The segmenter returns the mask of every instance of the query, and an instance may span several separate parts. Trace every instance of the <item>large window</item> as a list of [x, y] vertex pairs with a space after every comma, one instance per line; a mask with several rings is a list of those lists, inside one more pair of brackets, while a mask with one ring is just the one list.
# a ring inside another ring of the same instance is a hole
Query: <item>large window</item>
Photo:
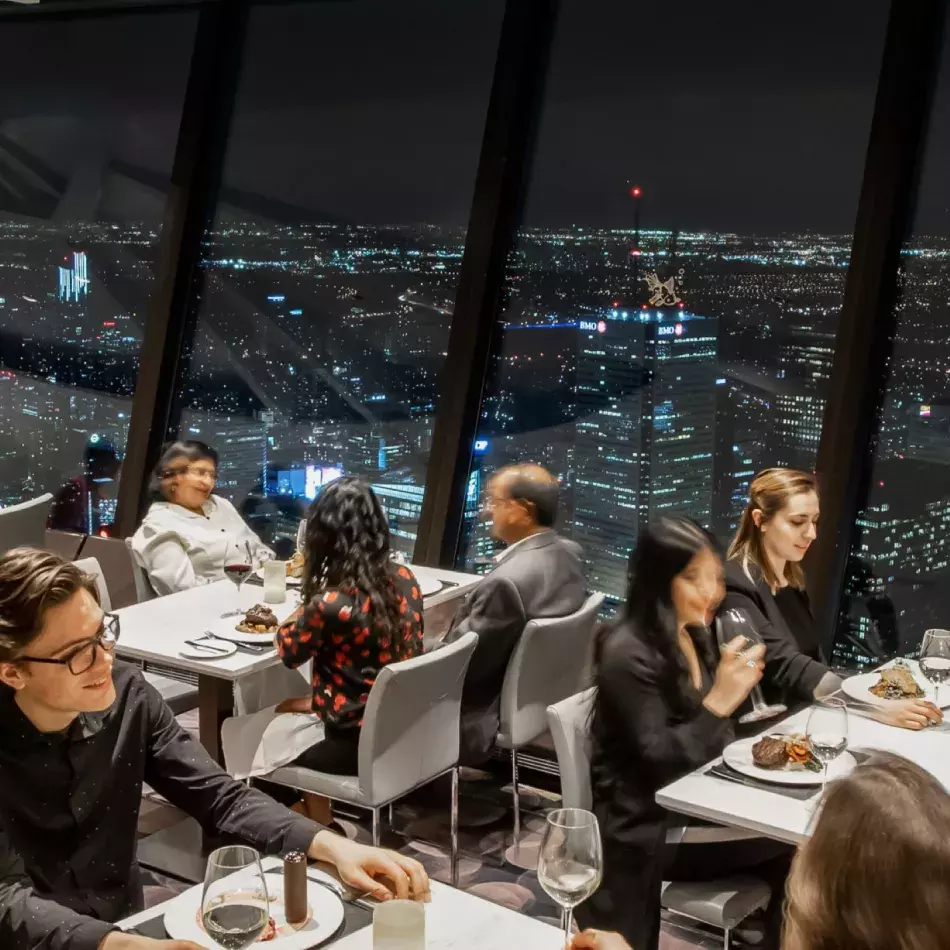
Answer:
[[358, 0], [253, 8], [216, 222], [205, 239], [200, 317], [184, 391], [181, 434], [213, 443], [222, 454], [221, 492], [237, 503], [254, 528], [269, 542], [294, 536], [302, 508], [326, 480], [342, 473], [366, 476], [387, 508], [397, 549], [411, 555], [421, 508], [439, 375], [445, 355], [501, 21], [502, 1]]
[[[584, 546], [590, 585], [617, 600], [624, 593], [627, 556], [643, 523], [666, 513], [694, 517], [728, 540], [736, 526], [752, 473], [768, 465], [814, 467], [886, 25], [887, 2], [779, 5], [744, 2], [713, 6], [694, 0], [621, 4], [604, 0], [563, 0], [524, 222], [509, 268], [499, 353], [486, 391], [468, 492], [473, 502], [487, 475], [505, 463], [532, 459], [550, 468], [564, 482], [561, 528]], [[472, 503], [459, 554], [460, 566], [478, 565], [493, 550], [488, 526], [477, 521]]]
[[857, 523], [858, 537], [852, 549], [833, 656], [836, 663], [855, 668], [877, 665], [876, 657], [914, 654], [927, 628], [950, 628], [950, 354], [950, 185], [946, 172], [950, 159], [950, 57], [945, 52], [933, 108], [912, 235], [904, 245], [901, 261], [896, 331], [874, 450], [869, 496]]
[[168, 14], [70, 21], [4, 22], [0, 31], [0, 506], [59, 489], [72, 479], [54, 513], [55, 526], [93, 530], [113, 520], [118, 465], [125, 448], [145, 318], [154, 285], [153, 269], [194, 37], [195, 13]]

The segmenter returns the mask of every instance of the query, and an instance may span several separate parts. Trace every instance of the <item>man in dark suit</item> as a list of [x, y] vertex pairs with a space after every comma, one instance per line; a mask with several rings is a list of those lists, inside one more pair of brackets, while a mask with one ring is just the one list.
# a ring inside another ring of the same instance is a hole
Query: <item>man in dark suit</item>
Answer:
[[493, 536], [508, 546], [495, 560], [495, 567], [471, 590], [458, 612], [444, 641], [451, 642], [471, 630], [480, 636], [465, 679], [462, 704], [461, 763], [475, 765], [488, 759], [499, 727], [500, 696], [508, 662], [529, 620], [574, 614], [585, 602], [586, 584], [579, 545], [561, 538], [554, 530], [559, 494], [558, 482], [548, 471], [538, 465], [514, 465], [498, 471], [488, 484], [483, 516], [491, 519]]

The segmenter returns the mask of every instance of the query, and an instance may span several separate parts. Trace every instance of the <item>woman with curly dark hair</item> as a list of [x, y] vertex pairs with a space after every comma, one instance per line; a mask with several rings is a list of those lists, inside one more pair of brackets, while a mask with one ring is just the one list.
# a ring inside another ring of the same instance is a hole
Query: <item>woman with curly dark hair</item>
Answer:
[[[306, 527], [301, 607], [280, 628], [276, 640], [283, 664], [294, 669], [312, 660], [312, 696], [283, 701], [274, 712], [314, 714], [323, 722], [323, 736], [294, 760], [294, 764], [333, 774], [358, 775], [358, 746], [365, 705], [380, 669], [388, 664], [423, 653], [423, 603], [420, 588], [411, 571], [391, 559], [389, 527], [383, 510], [369, 485], [355, 477], [343, 477], [327, 485], [311, 506]], [[305, 811], [316, 820], [328, 821], [328, 802], [315, 796], [305, 796]]]

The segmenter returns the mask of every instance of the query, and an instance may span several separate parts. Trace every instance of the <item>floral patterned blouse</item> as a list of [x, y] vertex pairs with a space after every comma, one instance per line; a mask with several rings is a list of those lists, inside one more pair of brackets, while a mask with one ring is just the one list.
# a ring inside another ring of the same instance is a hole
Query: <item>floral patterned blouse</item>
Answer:
[[313, 711], [323, 720], [329, 730], [360, 729], [368, 695], [381, 668], [390, 663], [410, 658], [423, 653], [423, 601], [418, 582], [408, 568], [394, 565], [391, 577], [399, 598], [400, 621], [394, 635], [383, 634], [381, 621], [373, 619], [371, 599], [359, 589], [329, 589], [311, 599], [297, 618], [289, 620], [278, 631], [279, 656], [287, 667], [296, 668], [312, 658]]

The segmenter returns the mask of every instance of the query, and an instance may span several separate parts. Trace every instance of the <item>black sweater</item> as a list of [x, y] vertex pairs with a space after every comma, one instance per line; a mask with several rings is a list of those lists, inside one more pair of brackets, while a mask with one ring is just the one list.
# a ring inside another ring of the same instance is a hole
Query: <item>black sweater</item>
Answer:
[[663, 842], [669, 814], [655, 800], [656, 793], [662, 787], [718, 756], [732, 737], [732, 721], [715, 716], [702, 705], [702, 697], [711, 686], [712, 671], [703, 667], [703, 651], [698, 649], [703, 677], [702, 695], [691, 688], [686, 696], [676, 698], [676, 685], [665, 672], [661, 657], [631, 624], [621, 624], [606, 635], [596, 676], [597, 696], [592, 725], [592, 773], [594, 808], [606, 839], [653, 848]]

